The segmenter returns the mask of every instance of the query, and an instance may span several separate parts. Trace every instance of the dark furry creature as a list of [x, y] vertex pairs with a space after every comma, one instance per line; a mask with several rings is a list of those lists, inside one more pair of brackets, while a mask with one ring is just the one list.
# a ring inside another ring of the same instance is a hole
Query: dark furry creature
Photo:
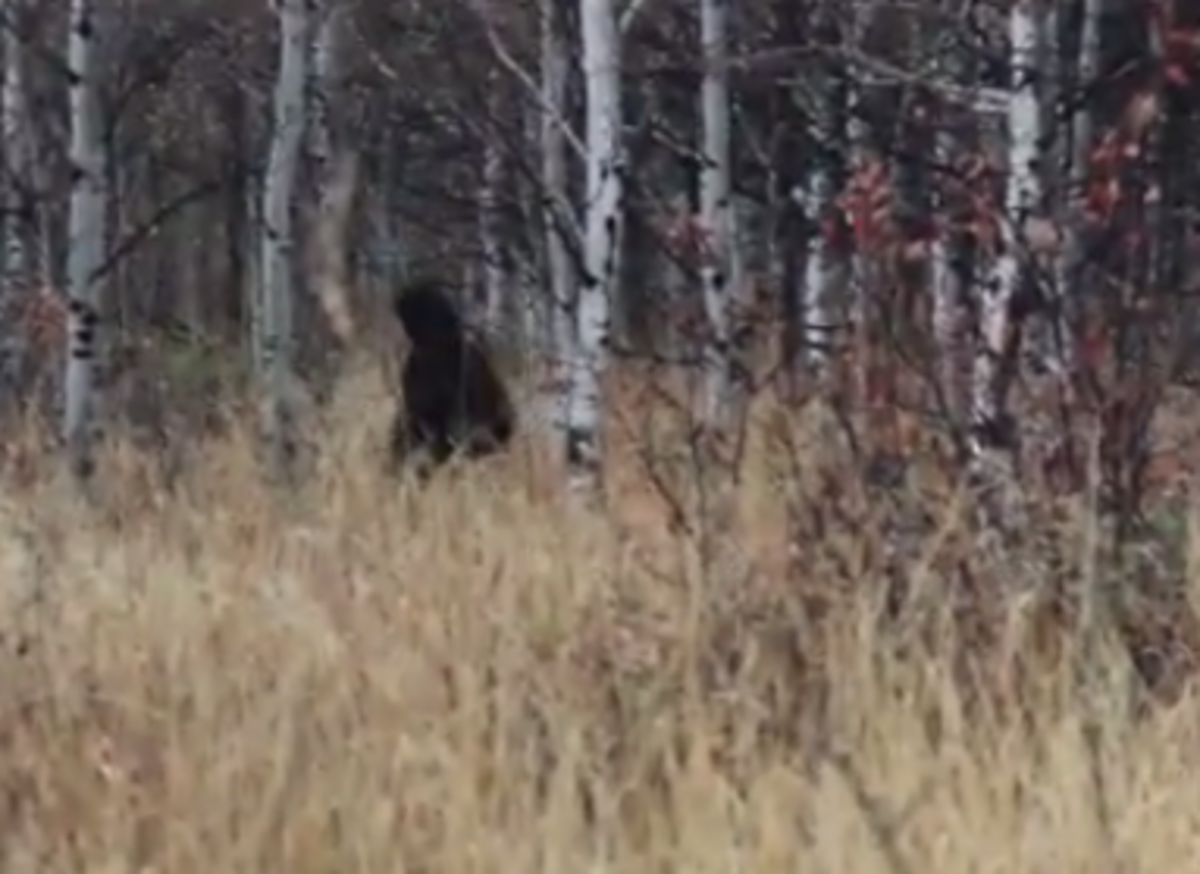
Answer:
[[391, 431], [390, 461], [394, 472], [409, 458], [417, 457], [424, 473], [447, 462], [456, 452], [474, 458], [497, 452], [509, 443], [516, 428], [512, 402], [480, 339], [470, 335], [452, 301], [437, 281], [425, 280], [411, 285], [395, 297], [394, 310], [412, 345], [400, 375], [404, 398], [396, 412]]

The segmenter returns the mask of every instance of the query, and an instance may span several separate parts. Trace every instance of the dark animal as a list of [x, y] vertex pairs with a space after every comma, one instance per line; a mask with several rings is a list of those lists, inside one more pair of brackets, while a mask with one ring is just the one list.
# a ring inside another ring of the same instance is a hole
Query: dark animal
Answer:
[[415, 459], [425, 475], [457, 454], [475, 458], [497, 452], [510, 442], [515, 430], [516, 419], [510, 395], [492, 365], [481, 339], [469, 334], [452, 300], [436, 280], [424, 280], [411, 284], [394, 298], [394, 310], [412, 345], [401, 372], [403, 396], [392, 425], [390, 451], [391, 468], [395, 473], [408, 459]]

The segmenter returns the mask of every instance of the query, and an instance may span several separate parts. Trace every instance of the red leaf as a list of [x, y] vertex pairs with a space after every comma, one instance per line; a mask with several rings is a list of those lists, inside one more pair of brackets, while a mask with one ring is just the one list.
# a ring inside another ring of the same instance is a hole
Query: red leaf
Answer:
[[1200, 28], [1175, 28], [1168, 31], [1164, 41], [1168, 48], [1184, 53], [1193, 53], [1200, 52]]

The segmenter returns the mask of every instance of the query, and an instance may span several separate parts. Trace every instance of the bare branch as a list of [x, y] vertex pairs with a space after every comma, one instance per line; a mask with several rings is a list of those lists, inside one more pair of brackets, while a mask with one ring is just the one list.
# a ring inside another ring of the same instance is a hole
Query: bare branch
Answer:
[[630, 0], [628, 5], [620, 16], [618, 24], [618, 30], [623, 35], [629, 31], [640, 13], [648, 4], [649, 0]]
[[544, 113], [562, 132], [565, 139], [580, 160], [586, 160], [587, 149], [565, 118], [547, 103], [537, 82], [512, 54], [504, 43], [490, 18], [482, 0], [468, 0], [470, 7], [478, 16], [483, 25], [490, 45], [498, 61], [512, 74], [535, 101], [540, 112]]
[[117, 245], [110, 250], [106, 258], [91, 275], [89, 281], [96, 282], [108, 275], [118, 264], [155, 236], [169, 220], [189, 206], [217, 193], [227, 184], [229, 180], [209, 179], [195, 185], [159, 207], [151, 216], [133, 230]]

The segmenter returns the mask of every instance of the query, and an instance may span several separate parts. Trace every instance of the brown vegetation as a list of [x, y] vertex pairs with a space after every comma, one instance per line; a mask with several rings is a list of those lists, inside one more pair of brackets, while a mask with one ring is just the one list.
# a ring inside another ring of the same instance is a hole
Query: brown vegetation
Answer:
[[[264, 487], [245, 434], [214, 438], [169, 490], [155, 480], [143, 455], [114, 440], [102, 462], [106, 492], [98, 507], [79, 507], [48, 457], [10, 451], [0, 514], [5, 694], [0, 699], [0, 826], [6, 863], [13, 871], [349, 871], [498, 872], [755, 870], [1096, 872], [1182, 870], [1192, 863], [1200, 822], [1195, 789], [1197, 702], [1181, 684], [1173, 706], [1140, 706], [1126, 645], [1101, 593], [1118, 584], [1139, 589], [1164, 559], [1150, 543], [1145, 562], [1120, 571], [1093, 547], [1095, 529], [1080, 501], [1045, 506], [1044, 540], [998, 544], [974, 534], [951, 483], [933, 466], [912, 464], [904, 487], [884, 493], [861, 481], [820, 410], [792, 414], [756, 404], [742, 478], [710, 537], [703, 530], [693, 462], [662, 406], [614, 387], [608, 512], [571, 505], [537, 440], [417, 491], [381, 482], [367, 448], [386, 441], [387, 389], [355, 374], [333, 401], [313, 479], [287, 500]], [[1052, 580], [1088, 608], [1084, 622], [1047, 608]], [[655, 482], [672, 492], [683, 519], [670, 519]]]

